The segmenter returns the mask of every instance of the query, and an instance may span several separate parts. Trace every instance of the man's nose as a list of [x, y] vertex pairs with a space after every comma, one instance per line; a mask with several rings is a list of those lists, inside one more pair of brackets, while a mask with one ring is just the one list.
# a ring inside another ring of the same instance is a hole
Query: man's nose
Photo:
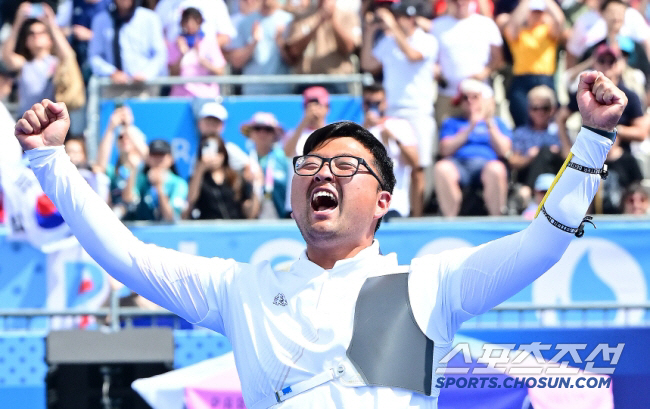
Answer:
[[323, 163], [323, 165], [319, 171], [314, 175], [314, 180], [318, 182], [328, 181], [332, 181], [334, 177], [333, 173], [331, 171], [331, 162], [325, 162], [327, 163]]

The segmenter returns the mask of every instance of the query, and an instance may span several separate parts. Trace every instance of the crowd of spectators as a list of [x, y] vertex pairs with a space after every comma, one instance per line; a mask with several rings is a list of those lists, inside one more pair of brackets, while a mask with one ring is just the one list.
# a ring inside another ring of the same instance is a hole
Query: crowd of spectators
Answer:
[[314, 130], [327, 124], [331, 94], [349, 94], [353, 89], [343, 83], [296, 85], [281, 83], [247, 83], [233, 91], [245, 95], [301, 94], [303, 101], [302, 120], [297, 124], [281, 124], [264, 104], [247, 122], [234, 125], [248, 141], [244, 147], [222, 138], [229, 112], [219, 103], [222, 90], [217, 84], [187, 82], [169, 87], [152, 86], [148, 81], [161, 76], [176, 76], [370, 73], [376, 83], [364, 86], [362, 95], [363, 125], [385, 145], [394, 163], [397, 181], [388, 217], [522, 214], [530, 218], [570, 150], [577, 126], [576, 84], [580, 73], [588, 68], [602, 71], [626, 93], [629, 102], [617, 128], [618, 138], [607, 159], [608, 174], [595, 201], [593, 212], [647, 214], [650, 153], [648, 104], [650, 63], [650, 7], [645, 0], [374, 0], [47, 0], [3, 3], [0, 7], [1, 44], [0, 101], [14, 104], [17, 116], [43, 97], [62, 102], [83, 113], [90, 76], [109, 77], [113, 85], [104, 89], [103, 97], [170, 96], [205, 101], [196, 113], [198, 151], [188, 180], [177, 174], [172, 145], [137, 128], [128, 103], [117, 105], [100, 140], [94, 163], [88, 161], [83, 136], [71, 134], [65, 147], [76, 166], [88, 173], [123, 220], [242, 219], [289, 217], [293, 157], [301, 155], [306, 139]]

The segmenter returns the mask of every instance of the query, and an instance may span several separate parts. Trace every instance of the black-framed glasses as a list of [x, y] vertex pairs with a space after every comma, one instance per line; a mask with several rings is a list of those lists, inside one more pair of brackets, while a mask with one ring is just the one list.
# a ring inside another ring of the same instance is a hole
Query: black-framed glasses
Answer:
[[271, 126], [259, 125], [253, 125], [251, 129], [255, 131], [265, 131], [270, 133], [274, 133], [276, 129]]
[[529, 108], [530, 110], [534, 112], [538, 111], [542, 111], [547, 113], [551, 111], [552, 108], [551, 105], [533, 106], [532, 104]]
[[382, 190], [386, 190], [383, 183], [377, 174], [374, 172], [365, 159], [350, 155], [340, 155], [329, 158], [324, 158], [317, 155], [308, 154], [299, 156], [293, 158], [294, 172], [300, 176], [312, 176], [318, 173], [326, 162], [329, 164], [332, 174], [338, 177], [353, 177], [359, 170], [360, 165], [363, 165], [368, 171], [379, 183]]

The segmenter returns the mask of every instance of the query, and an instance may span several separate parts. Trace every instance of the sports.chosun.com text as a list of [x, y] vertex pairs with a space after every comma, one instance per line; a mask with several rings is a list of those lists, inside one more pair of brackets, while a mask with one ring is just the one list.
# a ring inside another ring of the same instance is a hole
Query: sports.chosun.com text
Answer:
[[535, 388], [610, 388], [611, 384], [611, 378], [607, 377], [537, 377], [508, 377], [504, 379], [496, 377], [481, 377], [471, 376], [469, 377], [441, 377], [436, 380], [435, 386], [438, 388]]

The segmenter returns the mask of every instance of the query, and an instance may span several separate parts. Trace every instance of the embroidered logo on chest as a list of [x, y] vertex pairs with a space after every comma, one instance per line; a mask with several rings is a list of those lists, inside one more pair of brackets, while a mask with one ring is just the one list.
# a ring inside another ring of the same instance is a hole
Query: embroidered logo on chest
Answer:
[[285, 306], [288, 304], [287, 301], [286, 297], [282, 293], [278, 293], [275, 297], [273, 303], [275, 305], [281, 306]]

